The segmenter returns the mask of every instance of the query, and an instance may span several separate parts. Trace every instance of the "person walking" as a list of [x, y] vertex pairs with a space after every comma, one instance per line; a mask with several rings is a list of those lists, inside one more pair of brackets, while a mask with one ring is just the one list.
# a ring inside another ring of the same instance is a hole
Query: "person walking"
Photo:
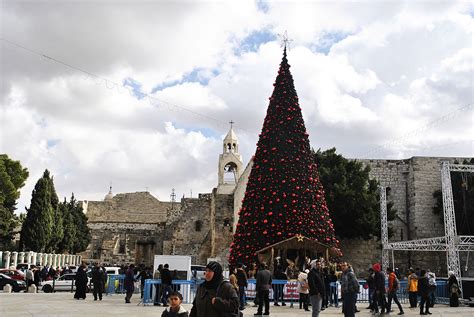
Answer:
[[75, 281], [76, 289], [74, 296], [74, 298], [78, 300], [82, 298], [82, 299], [86, 299], [86, 295], [88, 279], [87, 275], [85, 271], [85, 265], [83, 262], [79, 267], [76, 273]]
[[[280, 306], [279, 301], [281, 301], [281, 306], [286, 306], [286, 304], [284, 298], [284, 284], [279, 283], [277, 284], [273, 284], [273, 295], [274, 305], [276, 306]], [[281, 280], [286, 281], [288, 278], [285, 272], [282, 268], [281, 264], [278, 264], [275, 269], [274, 272], [273, 279], [276, 280]]]
[[381, 265], [378, 263], [374, 263], [376, 264], [373, 264], [374, 273], [375, 289], [375, 298], [374, 296], [375, 303], [374, 308], [374, 312], [377, 313], [379, 312], [379, 305], [380, 307], [380, 313], [383, 314], [385, 313], [387, 307], [387, 303], [385, 293], [386, 293], [385, 284], [385, 276], [383, 272], [381, 272]]
[[320, 313], [323, 299], [325, 295], [325, 287], [322, 275], [321, 274], [321, 262], [318, 260], [314, 260], [310, 262], [311, 269], [308, 274], [309, 298], [312, 308], [312, 317], [318, 317]]
[[102, 299], [102, 294], [104, 290], [104, 274], [102, 269], [99, 265], [99, 263], [96, 263], [94, 269], [93, 267], [92, 276], [92, 282], [94, 286], [93, 292], [94, 300], [95, 302], [99, 298], [100, 302]]
[[450, 297], [450, 307], [458, 307], [459, 305], [459, 300], [460, 290], [458, 281], [453, 271], [449, 271], [448, 274], [449, 277], [448, 282], [448, 293]]
[[372, 313], [375, 309], [376, 304], [375, 293], [375, 272], [373, 268], [371, 266], [368, 271], [369, 275], [367, 279], [367, 285], [369, 294], [368, 295], [369, 306], [367, 307]]
[[242, 310], [244, 309], [247, 303], [246, 302], [246, 289], [248, 286], [247, 275], [241, 263], [239, 263], [238, 266], [236, 275], [237, 279], [237, 283], [239, 292], [239, 301], [240, 305], [239, 309]]
[[331, 280], [330, 276], [329, 267], [325, 266], [322, 270], [322, 277], [324, 282], [325, 288], [325, 295], [323, 299], [322, 307], [322, 311], [323, 310], [329, 307], [329, 302], [330, 302], [329, 298], [330, 292], [330, 286]]
[[346, 262], [341, 263], [341, 268], [343, 271], [341, 282], [341, 289], [343, 300], [344, 317], [355, 317], [355, 310], [357, 298], [357, 295], [359, 291], [359, 284], [357, 280], [356, 276], [351, 266]]
[[134, 270], [135, 266], [134, 264], [130, 264], [125, 274], [124, 285], [124, 287], [126, 291], [125, 303], [129, 303], [134, 291], [134, 281], [135, 283]]
[[387, 268], [387, 274], [389, 278], [388, 293], [388, 299], [387, 312], [391, 312], [391, 306], [392, 300], [396, 303], [399, 309], [399, 311], [398, 315], [403, 315], [404, 313], [403, 309], [397, 297], [397, 292], [399, 288], [399, 282], [398, 278], [392, 268]]
[[429, 287], [429, 299], [430, 307], [434, 307], [434, 306], [436, 300], [436, 295], [435, 297], [437, 285], [435, 273], [428, 269], [427, 272], [428, 281]]
[[420, 276], [418, 280], [418, 295], [421, 297], [420, 302], [420, 315], [427, 315], [427, 314], [431, 315], [431, 313], [429, 310], [430, 305], [429, 304], [429, 286], [428, 279], [426, 275], [426, 271], [422, 270], [420, 272]]
[[[272, 285], [272, 276], [271, 272], [267, 268], [266, 263], [261, 263], [260, 268], [256, 276], [256, 287], [258, 299], [258, 306], [257, 313], [253, 316], [269, 315], [269, 292]], [[263, 307], [265, 307], [265, 311], [262, 315]]]
[[299, 307], [300, 309], [304, 308], [305, 311], [309, 311], [309, 289], [308, 276], [309, 270], [306, 270], [306, 272], [303, 271], [299, 273], [298, 280], [298, 284], [297, 288], [299, 295]]
[[[331, 268], [329, 277], [330, 285], [329, 294], [330, 292], [330, 304], [332, 304], [337, 308], [339, 307], [338, 300], [338, 285], [337, 287], [338, 278], [337, 278], [335, 270]], [[325, 291], [328, 292], [328, 290]]]
[[25, 292], [27, 292], [29, 291], [29, 287], [34, 284], [34, 275], [31, 269], [27, 268], [25, 273], [25, 277], [26, 287]]
[[167, 307], [168, 305], [168, 297], [169, 295], [172, 291], [172, 286], [171, 288], [172, 282], [172, 277], [171, 273], [169, 269], [169, 264], [165, 264], [162, 271], [161, 270], [161, 275], [162, 289], [161, 287], [162, 293], [162, 300], [163, 306]]
[[218, 262], [212, 261], [207, 264], [205, 274], [205, 281], [198, 287], [189, 316], [192, 317], [218, 317], [222, 316], [226, 313], [238, 315], [239, 301], [238, 296], [235, 290], [229, 282], [224, 280], [222, 267]]
[[[155, 285], [155, 292], [154, 305], [157, 306], [161, 306], [161, 296], [162, 284], [157, 284], [159, 283], [153, 285]], [[161, 278], [161, 272], [163, 269], [163, 265], [161, 264], [160, 263], [158, 267], [156, 270], [153, 275], [153, 279], [156, 280], [162, 279]]]
[[417, 306], [417, 301], [418, 281], [418, 277], [415, 272], [414, 268], [410, 268], [409, 271], [407, 287], [407, 292], [408, 290], [409, 296], [410, 308], [416, 308]]

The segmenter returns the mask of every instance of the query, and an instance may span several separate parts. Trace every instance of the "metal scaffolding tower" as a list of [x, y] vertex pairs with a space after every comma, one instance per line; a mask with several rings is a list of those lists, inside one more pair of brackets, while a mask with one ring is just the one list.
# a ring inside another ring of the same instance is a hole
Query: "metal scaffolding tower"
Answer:
[[[388, 267], [389, 263], [389, 251], [423, 251], [444, 251], [447, 255], [447, 267], [448, 271], [453, 271], [458, 281], [461, 277], [459, 254], [460, 251], [474, 251], [474, 236], [458, 236], [457, 233], [450, 172], [466, 172], [470, 173], [474, 172], [474, 165], [469, 165], [451, 164], [444, 160], [441, 164], [441, 173], [445, 236], [423, 239], [388, 243], [388, 237], [387, 214], [386, 187], [379, 187], [380, 195], [381, 228], [382, 250], [382, 260], [384, 269]], [[459, 283], [460, 289], [462, 293], [462, 283]], [[461, 292], [461, 299], [463, 295]]]

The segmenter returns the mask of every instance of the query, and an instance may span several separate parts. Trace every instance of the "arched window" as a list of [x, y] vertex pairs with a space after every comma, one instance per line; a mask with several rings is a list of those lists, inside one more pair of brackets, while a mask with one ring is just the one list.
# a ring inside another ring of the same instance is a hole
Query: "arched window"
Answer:
[[230, 162], [224, 166], [224, 183], [227, 184], [235, 184], [237, 181], [237, 166], [234, 162]]

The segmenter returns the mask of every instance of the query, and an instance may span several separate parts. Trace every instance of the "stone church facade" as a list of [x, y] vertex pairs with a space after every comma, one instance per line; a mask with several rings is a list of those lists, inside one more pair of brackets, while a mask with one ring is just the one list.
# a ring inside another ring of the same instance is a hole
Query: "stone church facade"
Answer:
[[154, 254], [177, 255], [192, 255], [192, 262], [198, 264], [206, 264], [208, 258], [220, 258], [222, 262], [226, 262], [228, 247], [232, 241], [234, 219], [234, 191], [242, 173], [242, 158], [238, 151], [239, 143], [235, 133], [231, 127], [223, 142], [223, 152], [219, 157], [218, 185], [211, 193], [199, 194], [197, 198], [184, 198], [179, 202], [161, 202], [148, 192], [125, 193], [113, 195], [111, 189], [102, 201], [83, 201], [82, 206], [88, 218], [88, 226], [91, 231], [92, 239], [86, 251], [81, 254], [86, 261], [97, 261], [110, 264], [126, 264], [131, 263], [153, 265]]
[[[124, 193], [113, 196], [111, 190], [102, 201], [83, 201], [83, 207], [88, 219], [88, 224], [92, 234], [92, 240], [86, 251], [81, 254], [85, 259], [113, 264], [126, 264], [131, 263], [151, 265], [155, 254], [191, 255], [195, 264], [205, 264], [208, 258], [220, 258], [224, 264], [227, 260], [228, 250], [237, 221], [239, 211], [252, 165], [252, 161], [243, 169], [242, 158], [239, 152], [239, 142], [232, 126], [223, 141], [223, 153], [219, 155], [218, 186], [209, 193], [201, 194], [196, 198], [184, 198], [179, 202], [162, 202], [147, 192]], [[433, 215], [432, 210], [436, 202], [433, 196], [434, 191], [441, 189], [440, 163], [445, 160], [462, 162], [464, 158], [414, 157], [404, 160], [360, 160], [363, 164], [371, 166], [371, 177], [375, 178], [383, 185], [391, 188], [386, 200], [393, 201], [398, 216], [390, 224], [394, 234], [389, 241], [409, 240], [434, 237], [444, 235], [444, 226], [438, 215]], [[381, 246], [377, 236], [370, 240], [342, 240], [340, 245], [346, 259], [352, 263], [357, 271], [366, 271], [369, 264], [381, 259]], [[408, 265], [430, 268], [436, 272], [446, 274], [446, 255], [441, 252], [398, 252], [395, 256], [395, 266], [405, 269]]]

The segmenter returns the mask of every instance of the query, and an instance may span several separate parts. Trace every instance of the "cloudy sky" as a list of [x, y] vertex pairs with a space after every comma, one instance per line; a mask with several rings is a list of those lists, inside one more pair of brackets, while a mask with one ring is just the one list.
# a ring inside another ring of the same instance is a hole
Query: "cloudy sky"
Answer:
[[278, 35], [287, 31], [292, 41], [288, 57], [312, 147], [326, 149], [333, 147], [347, 158], [374, 158], [397, 159], [419, 156], [473, 156], [473, 8], [469, 1], [308, 1], [297, 4], [289, 1], [102, 1], [98, 0], [44, 1], [1, 0], [0, 129], [0, 151], [29, 169], [30, 176], [18, 204], [19, 212], [29, 205], [33, 186], [46, 168], [53, 174], [57, 191], [61, 198], [74, 192], [79, 200], [102, 200], [111, 182], [115, 193], [147, 190], [161, 200], [169, 200], [172, 187], [179, 197], [210, 191], [217, 185], [217, 165], [223, 137], [233, 119], [245, 165], [253, 154], [282, 56]]

